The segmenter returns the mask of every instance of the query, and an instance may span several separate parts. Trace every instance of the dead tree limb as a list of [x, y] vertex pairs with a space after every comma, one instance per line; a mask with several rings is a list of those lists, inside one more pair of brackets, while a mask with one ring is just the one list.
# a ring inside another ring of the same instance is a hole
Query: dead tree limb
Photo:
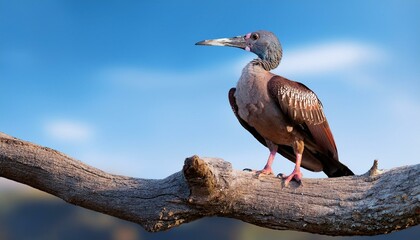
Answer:
[[294, 230], [329, 235], [376, 235], [402, 229], [419, 224], [420, 216], [420, 164], [402, 167], [380, 172], [375, 166], [368, 173], [358, 176], [324, 179], [303, 179], [303, 186], [298, 187], [293, 181], [288, 188], [282, 188], [281, 180], [273, 176], [262, 176], [258, 178], [252, 173], [233, 170], [231, 164], [221, 159], [192, 157], [185, 160], [183, 170], [161, 180], [141, 179], [110, 174], [92, 167], [52, 149], [40, 146], [0, 133], [0, 176], [28, 185], [56, 196], [70, 203], [140, 224], [148, 231], [161, 231], [206, 216], [221, 216], [233, 218], [268, 228], [286, 230]]

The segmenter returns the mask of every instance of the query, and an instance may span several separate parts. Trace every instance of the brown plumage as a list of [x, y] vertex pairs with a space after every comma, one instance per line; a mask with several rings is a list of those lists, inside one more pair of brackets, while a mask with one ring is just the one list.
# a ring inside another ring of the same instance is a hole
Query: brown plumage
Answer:
[[[302, 157], [302, 167], [312, 171], [324, 171], [328, 177], [337, 177], [341, 176], [354, 175], [352, 171], [339, 162], [337, 150], [335, 142], [328, 123], [324, 113], [322, 104], [314, 92], [303, 84], [289, 80], [280, 76], [274, 75], [268, 83], [267, 89], [272, 99], [277, 102], [280, 109], [287, 116], [288, 120], [287, 124], [295, 129], [297, 128], [305, 137], [305, 150]], [[251, 126], [238, 115], [238, 108], [235, 97], [236, 88], [231, 88], [228, 95], [230, 104], [235, 115], [242, 126], [247, 130], [263, 145], [267, 146], [265, 139]], [[278, 145], [278, 153], [293, 162], [296, 162], [296, 156], [291, 146], [287, 145]]]

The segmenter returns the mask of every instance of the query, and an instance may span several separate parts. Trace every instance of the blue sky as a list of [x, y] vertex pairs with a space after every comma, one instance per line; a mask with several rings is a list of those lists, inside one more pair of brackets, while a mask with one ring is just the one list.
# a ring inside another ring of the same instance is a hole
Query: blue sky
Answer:
[[[323, 104], [338, 147], [340, 160], [360, 175], [369, 169], [374, 159], [379, 159], [381, 169], [420, 163], [415, 151], [420, 145], [418, 120], [420, 116], [420, 44], [420, 2], [416, 1], [270, 1], [214, 1], [210, 2], [182, 1], [173, 2], [157, 1], [6, 1], [0, 0], [0, 132], [56, 149], [96, 167], [118, 174], [149, 178], [163, 178], [181, 169], [185, 157], [197, 154], [201, 156], [220, 157], [233, 163], [234, 168], [263, 168], [269, 152], [241, 127], [231, 111], [227, 98], [227, 91], [235, 85], [243, 66], [255, 56], [239, 49], [195, 46], [194, 43], [204, 39], [242, 35], [255, 30], [264, 29], [274, 32], [279, 38], [284, 50], [283, 61], [274, 72], [305, 84], [317, 93]], [[292, 163], [277, 155], [273, 167], [275, 172], [290, 172], [294, 168]], [[304, 177], [326, 177], [323, 173], [304, 172]], [[0, 180], [0, 186], [7, 184], [5, 180]]]

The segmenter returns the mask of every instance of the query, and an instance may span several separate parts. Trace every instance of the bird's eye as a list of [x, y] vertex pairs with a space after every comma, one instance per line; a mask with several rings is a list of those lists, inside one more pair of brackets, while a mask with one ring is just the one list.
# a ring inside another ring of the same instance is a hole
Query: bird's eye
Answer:
[[255, 40], [259, 39], [259, 34], [257, 33], [253, 33], [251, 36], [252, 39]]

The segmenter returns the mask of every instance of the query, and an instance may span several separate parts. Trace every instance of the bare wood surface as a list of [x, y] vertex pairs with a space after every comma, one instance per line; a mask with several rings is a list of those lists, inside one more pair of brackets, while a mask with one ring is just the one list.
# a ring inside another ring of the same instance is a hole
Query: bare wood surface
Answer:
[[182, 170], [164, 179], [158, 180], [135, 178], [110, 174], [85, 164], [50, 148], [40, 146], [0, 133], [0, 176], [28, 185], [56, 196], [70, 203], [140, 224], [148, 231], [161, 231], [206, 216], [223, 216], [237, 219], [267, 228], [286, 230], [294, 230], [329, 235], [371, 235], [382, 234], [420, 224], [420, 164], [401, 167], [385, 171], [378, 171], [376, 162], [370, 171], [363, 175], [337, 178], [303, 179], [303, 187], [293, 182], [286, 189], [282, 185], [282, 180], [273, 176], [264, 176], [256, 177], [254, 173], [233, 170], [230, 163], [218, 158], [202, 158], [195, 156], [186, 159]]

